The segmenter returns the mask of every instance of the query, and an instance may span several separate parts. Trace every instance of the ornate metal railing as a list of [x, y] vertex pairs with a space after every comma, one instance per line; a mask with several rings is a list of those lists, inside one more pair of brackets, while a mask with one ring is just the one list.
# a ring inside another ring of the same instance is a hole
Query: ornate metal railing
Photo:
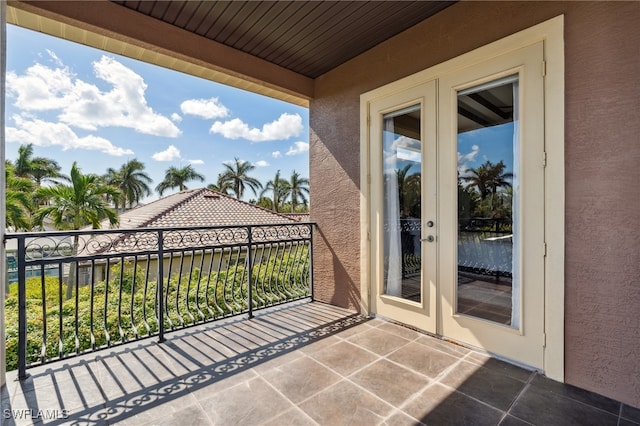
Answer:
[[8, 257], [8, 278], [9, 286], [5, 303], [7, 335], [7, 369], [18, 368], [19, 378], [24, 378], [28, 367], [153, 336], [163, 342], [165, 333], [239, 314], [248, 314], [251, 318], [255, 310], [313, 296], [312, 253], [313, 223], [285, 224], [226, 226], [164, 229], [106, 230], [7, 234], [5, 241]]
[[458, 241], [458, 266], [459, 270], [485, 275], [491, 275], [497, 278], [503, 277], [511, 278], [512, 274], [513, 248], [513, 225], [511, 219], [470, 218], [459, 220]]

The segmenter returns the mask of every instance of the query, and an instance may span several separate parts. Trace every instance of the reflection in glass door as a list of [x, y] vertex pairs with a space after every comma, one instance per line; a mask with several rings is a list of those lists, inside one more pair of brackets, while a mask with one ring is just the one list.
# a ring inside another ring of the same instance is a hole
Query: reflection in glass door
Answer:
[[367, 137], [370, 145], [365, 152], [370, 173], [362, 176], [370, 185], [366, 237], [369, 242], [369, 271], [372, 283], [371, 308], [375, 314], [538, 368], [544, 365], [545, 203], [545, 168], [539, 164], [544, 157], [544, 76], [539, 71], [543, 56], [543, 42], [538, 42], [465, 67], [466, 60], [434, 79], [429, 69], [422, 84], [411, 85], [414, 80], [363, 96], [367, 103]]
[[421, 119], [421, 106], [417, 105], [386, 114], [382, 116], [383, 134], [382, 140], [383, 202], [383, 235], [384, 253], [383, 290], [386, 295], [398, 297], [421, 303], [422, 294], [421, 289], [422, 256], [421, 241], [421, 186], [422, 164]]
[[519, 310], [518, 245], [518, 165], [519, 152], [518, 129], [518, 76], [516, 75], [457, 92], [458, 122], [457, 126], [458, 180], [457, 293], [457, 313], [471, 316], [519, 328]]

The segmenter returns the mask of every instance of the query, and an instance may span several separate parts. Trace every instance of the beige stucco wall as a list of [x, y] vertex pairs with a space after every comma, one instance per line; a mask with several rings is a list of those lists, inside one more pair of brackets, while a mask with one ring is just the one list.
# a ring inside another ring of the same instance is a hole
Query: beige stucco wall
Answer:
[[314, 243], [315, 291], [317, 299], [357, 310], [360, 295], [360, 266], [360, 229], [359, 98], [360, 94], [424, 69], [561, 14], [565, 14], [565, 115], [566, 254], [565, 264], [565, 381], [640, 407], [640, 227], [637, 222], [640, 209], [640, 119], [640, 2], [462, 2], [454, 5], [432, 18], [406, 31], [316, 80], [315, 95], [310, 108], [310, 143], [312, 218], [319, 225]]

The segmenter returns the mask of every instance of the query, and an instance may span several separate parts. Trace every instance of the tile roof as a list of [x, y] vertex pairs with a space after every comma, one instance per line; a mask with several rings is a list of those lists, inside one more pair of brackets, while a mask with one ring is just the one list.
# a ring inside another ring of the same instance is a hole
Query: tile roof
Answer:
[[[311, 228], [294, 219], [207, 188], [200, 188], [177, 193], [120, 214], [120, 224], [110, 232], [103, 232], [87, 235], [80, 238], [78, 256], [89, 256], [101, 253], [133, 253], [158, 249], [158, 239], [155, 231], [128, 232], [123, 230], [133, 230], [141, 228], [164, 228], [163, 245], [165, 249], [203, 248], [221, 244], [248, 244], [248, 229], [242, 225], [253, 225], [251, 234], [254, 242], [273, 242], [285, 239], [309, 238]], [[180, 230], [175, 228], [196, 227], [214, 227], [227, 225], [231, 228], [211, 229], [194, 229]], [[109, 229], [109, 222], [102, 222], [102, 229]]]
[[[119, 229], [152, 228], [166, 228], [196, 226], [238, 225], [257, 224], [294, 223], [295, 219], [274, 212], [207, 188], [185, 190], [120, 214], [120, 220]], [[109, 229], [108, 224], [103, 224], [103, 229]]]
[[310, 221], [310, 214], [308, 213], [282, 213], [282, 215], [300, 222], [306, 222]]

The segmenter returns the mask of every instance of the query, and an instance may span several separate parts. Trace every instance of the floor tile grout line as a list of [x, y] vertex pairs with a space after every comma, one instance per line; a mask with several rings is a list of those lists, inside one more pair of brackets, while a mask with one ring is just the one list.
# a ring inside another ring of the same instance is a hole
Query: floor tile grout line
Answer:
[[622, 419], [622, 415], [623, 405], [621, 402], [619, 405], [618, 414], [617, 425], [620, 426], [621, 421]]
[[[508, 414], [508, 409], [504, 410], [494, 406], [487, 402], [483, 401], [476, 397], [468, 394], [458, 389], [458, 387], [454, 387], [442, 382], [442, 378], [443, 379], [458, 366], [463, 362], [469, 362], [464, 358], [468, 358], [474, 352], [470, 351], [438, 375], [433, 384], [437, 384], [467, 397], [480, 403], [485, 406], [489, 407], [502, 413], [501, 420]], [[484, 368], [482, 365], [472, 364], [480, 368]], [[404, 405], [405, 407], [408, 401], [405, 401]], [[515, 399], [519, 396], [519, 392]]]
[[[561, 398], [574, 402], [584, 406], [592, 408], [600, 412], [615, 416], [619, 418], [621, 417], [622, 403], [621, 401], [613, 400], [607, 397], [593, 393], [594, 395], [598, 395], [611, 400], [619, 405], [618, 414], [616, 414], [610, 411], [582, 401], [570, 396], [557, 394], [554, 399]], [[561, 382], [557, 382], [563, 386], [573, 386]], [[577, 389], [585, 391], [589, 393], [593, 392], [587, 391], [584, 389], [577, 388]], [[538, 372], [533, 372], [537, 375], [538, 375]], [[541, 377], [546, 378], [542, 374]], [[552, 380], [551, 378], [547, 380]]]
[[[367, 367], [364, 367], [349, 374], [349, 376], [345, 376], [305, 353], [303, 355], [310, 358], [340, 377], [340, 379], [297, 403], [293, 404], [299, 407], [299, 406], [312, 399], [316, 396], [336, 386], [340, 383], [344, 381], [360, 389], [376, 399], [389, 406], [393, 409], [398, 409], [395, 405], [383, 399], [374, 393], [355, 382], [354, 382], [348, 377]], [[369, 366], [379, 361], [378, 359], [366, 365]], [[382, 359], [383, 359], [380, 355], [376, 355]], [[266, 381], [271, 385], [271, 383], [264, 379]], [[288, 401], [292, 402], [287, 398]]]
[[[122, 360], [120, 358], [117, 359]], [[307, 331], [309, 331], [308, 329]], [[104, 363], [104, 360], [103, 361]], [[108, 367], [107, 366], [107, 368], [108, 368]]]
[[[612, 412], [581, 401], [569, 396], [558, 394], [554, 394], [554, 401], [560, 398], [574, 402], [584, 406], [589, 407], [606, 414], [617, 417], [619, 424], [621, 417], [622, 403], [619, 401], [614, 401], [619, 404], [618, 414], [612, 413]], [[524, 393], [533, 386], [532, 382], [539, 373], [537, 371], [533, 371], [527, 382], [525, 386], [521, 391], [508, 409], [507, 414], [508, 414], [521, 420], [524, 420], [514, 415], [510, 412]], [[560, 383], [561, 385], [565, 385], [564, 383]]]
[[[351, 383], [373, 395], [411, 418], [417, 420], [412, 416], [405, 412], [404, 408], [430, 387], [436, 383], [449, 389], [458, 390], [440, 382], [441, 378], [445, 377], [453, 369], [454, 365], [457, 365], [470, 355], [474, 351], [470, 351], [458, 358], [455, 362], [440, 373], [437, 380], [421, 372], [399, 363], [388, 358], [388, 356], [394, 353], [413, 342], [417, 343], [417, 338], [413, 340], [408, 340], [406, 344], [384, 355], [378, 354], [370, 350], [346, 339], [344, 340], [378, 357], [370, 362], [351, 372], [346, 376], [334, 370], [334, 369], [318, 360], [316, 361], [342, 377]], [[352, 377], [381, 360], [384, 360], [425, 378], [428, 380], [427, 384], [417, 391], [411, 396], [403, 401], [400, 405], [395, 405], [381, 398], [362, 386], [352, 380]], [[502, 411], [472, 396], [459, 392], [462, 394], [494, 409]], [[455, 358], [455, 356], [439, 351], [444, 354]], [[314, 359], [312, 355], [304, 354]], [[434, 350], [429, 345], [424, 345]], [[391, 414], [385, 418], [390, 418]]]
[[[297, 410], [301, 412], [308, 418], [312, 420], [315, 424], [319, 425], [316, 421], [309, 416], [305, 411], [301, 409], [299, 405], [305, 401], [309, 399], [328, 388], [329, 388], [339, 382], [339, 379], [337, 382], [330, 385], [320, 391], [315, 393], [308, 398], [304, 399], [298, 403], [296, 403], [278, 389], [266, 378], [262, 375], [256, 372], [257, 376], [251, 379], [259, 378], [261, 379], [278, 394], [282, 397], [294, 407]], [[263, 422], [264, 423], [276, 418], [283, 413], [279, 413]], [[304, 352], [302, 358], [306, 356], [308, 357]]]
[[[257, 376], [248, 380], [252, 380], [258, 377], [262, 378], [269, 386], [273, 388], [283, 397], [289, 402], [295, 406], [298, 406], [308, 400], [312, 398], [318, 394], [331, 387], [343, 380], [348, 378], [329, 366], [320, 361], [316, 359], [310, 354], [300, 349], [297, 350], [301, 352], [301, 357], [295, 359], [286, 363], [288, 364], [294, 362], [304, 357], [308, 358], [312, 361], [317, 363], [330, 371], [340, 377], [340, 380], [334, 383], [306, 398], [302, 400], [298, 403], [293, 402], [285, 395], [283, 393], [276, 389], [274, 385], [266, 378], [264, 376], [269, 370], [263, 373], [257, 372], [254, 367], [252, 369]], [[324, 350], [341, 342], [337, 342], [319, 350]], [[355, 345], [353, 346], [361, 347], [351, 342], [348, 343]], [[379, 355], [374, 353], [378, 358], [382, 357]], [[373, 364], [376, 361], [374, 361], [367, 365]], [[349, 340], [343, 339], [341, 341], [347, 341]], [[361, 349], [367, 350], [369, 352], [365, 347]], [[323, 340], [319, 340], [316, 342], [320, 342]], [[336, 336], [335, 334], [330, 336]], [[357, 327], [358, 325], [354, 326]]]
[[365, 349], [359, 346], [355, 345], [359, 348], [364, 350], [374, 355], [376, 359], [356, 369], [349, 373], [350, 374], [345, 375], [337, 371], [332, 367], [313, 357], [313, 354], [305, 354], [310, 357], [325, 367], [329, 369], [333, 372], [337, 374], [343, 379], [348, 379], [352, 376], [360, 372], [378, 362], [384, 358], [384, 356], [379, 355]]
[[[452, 364], [439, 373], [433, 380], [437, 383], [445, 386], [449, 386], [441, 382], [442, 379], [448, 376], [450, 372], [451, 372], [461, 364], [466, 361], [466, 358], [469, 358], [472, 352], [468, 352], [461, 357], [457, 359], [457, 361]], [[483, 366], [477, 366], [480, 368]], [[473, 364], [476, 365], [478, 364]]]
[[[380, 328], [389, 322], [380, 319], [380, 323], [376, 321], [373, 325], [364, 320], [354, 325], [361, 330], [355, 329], [356, 333], [352, 334], [346, 338], [337, 335], [342, 331], [332, 334], [306, 344], [297, 349], [299, 356], [297, 359], [310, 358], [340, 377], [338, 381], [309, 397], [312, 398], [319, 393], [336, 385], [342, 380], [358, 388], [387, 405], [393, 408], [386, 417], [387, 421], [396, 414], [402, 413], [413, 419], [414, 418], [394, 404], [386, 401], [374, 393], [359, 385], [352, 380], [356, 374], [369, 367], [373, 364], [383, 359], [412, 372], [428, 378], [429, 382], [419, 389], [411, 398], [414, 402], [417, 397], [414, 395], [419, 395], [435, 383], [459, 393], [490, 407], [497, 408], [465, 393], [460, 391], [457, 387], [447, 386], [443, 382], [449, 373], [456, 368], [459, 368], [462, 362], [472, 362], [475, 368], [486, 368], [498, 374], [503, 374], [503, 371], [492, 369], [490, 365], [486, 367], [478, 362], [482, 361], [474, 358], [474, 354], [483, 352], [477, 352], [471, 349], [467, 353], [454, 355], [443, 351], [435, 347], [425, 344], [430, 342], [419, 342], [421, 336], [432, 337], [416, 331], [420, 336], [411, 339], [403, 336], [395, 335], [406, 340], [406, 343], [388, 353], [381, 355], [374, 352], [349, 340], [360, 334], [377, 328], [381, 331], [394, 335], [393, 330], [387, 330]], [[318, 350], [329, 350], [335, 345], [342, 342], [346, 342], [355, 346], [374, 356], [372, 361], [346, 375], [342, 374], [315, 358], [316, 351], [305, 351], [305, 348], [309, 348], [315, 343], [322, 342], [332, 335], [337, 338], [324, 347]], [[457, 358], [455, 362], [437, 375], [437, 380], [406, 365], [388, 359], [392, 354], [408, 345], [410, 342], [414, 342], [450, 356]], [[522, 401], [532, 389], [539, 389], [544, 391], [544, 388], [539, 387], [535, 381], [537, 372], [530, 372], [525, 381], [517, 379], [508, 374], [504, 375], [524, 383], [524, 386], [516, 394], [506, 410], [498, 410], [504, 413], [499, 421], [504, 421], [509, 415], [519, 420], [523, 420], [518, 417], [513, 415], [514, 407]], [[624, 406], [621, 402], [617, 401], [618, 407], [611, 407], [615, 410], [608, 410], [592, 405], [588, 402], [584, 402], [574, 398], [561, 392], [552, 392], [555, 399], [572, 401], [585, 405], [613, 416], [617, 416], [617, 424], [621, 424], [627, 418], [623, 418]], [[85, 365], [77, 365], [82, 368], [92, 368], [89, 366], [94, 366], [98, 367], [95, 371], [99, 379], [98, 381], [102, 384], [102, 379], [107, 379], [109, 376], [108, 372], [104, 370], [100, 362], [105, 360], [95, 356]], [[150, 353], [151, 357], [159, 362], [165, 359], [174, 359], [165, 351], [161, 351], [157, 353]], [[151, 347], [137, 347], [131, 350], [140, 355], [145, 355], [141, 358], [146, 359], [147, 354]], [[277, 392], [281, 395], [301, 413], [307, 418], [310, 417], [300, 408], [299, 404], [294, 403], [280, 392]], [[261, 377], [268, 383], [270, 387], [275, 387], [257, 372], [255, 376], [249, 379], [245, 379], [239, 383], [243, 383]], [[10, 391], [20, 393], [20, 386], [7, 387]], [[204, 400], [194, 398], [197, 404], [201, 409]], [[401, 402], [401, 406], [406, 408], [408, 399]], [[102, 410], [106, 410], [106, 403], [100, 404]], [[222, 357], [225, 359], [234, 357], [232, 355]], [[9, 394], [9, 403], [14, 399]], [[210, 414], [207, 412], [207, 419], [210, 419]], [[353, 324], [346, 330], [353, 329]], [[234, 324], [233, 328], [239, 327]], [[445, 340], [441, 343], [448, 343]], [[635, 424], [634, 420], [629, 421]], [[450, 371], [445, 374], [445, 370]], [[103, 377], [106, 372], [107, 377]], [[122, 355], [129, 351], [119, 354]]]
[[[375, 327], [377, 328], [386, 323], [396, 325], [407, 329], [413, 331], [419, 335], [419, 336], [412, 340], [410, 340], [421, 344], [423, 344], [417, 341], [422, 337], [430, 339], [433, 339], [439, 343], [447, 345], [452, 345], [457, 347], [461, 347], [469, 352], [460, 355], [466, 355], [470, 352], [473, 352], [481, 354], [482, 353], [472, 348], [466, 347], [457, 343], [450, 341], [438, 336], [422, 330], [416, 329], [409, 327], [404, 327], [403, 325], [392, 320], [381, 317], [373, 317], [383, 322]], [[425, 345], [435, 350], [440, 352], [452, 356], [456, 356], [439, 349], [441, 348], [433, 347], [430, 345]]]
[[399, 408], [395, 407], [394, 406], [394, 410], [386, 417], [385, 417], [379, 425], [381, 426], [384, 425], [386, 426], [387, 424], [386, 422], [391, 419], [394, 415], [399, 414], [405, 415], [411, 419], [416, 422], [413, 426], [418, 426], [425, 425], [423, 422], [410, 415], [405, 411]]
[[[558, 397], [570, 400], [577, 403], [594, 409], [603, 413], [605, 413], [620, 418], [619, 414], [612, 413], [611, 411], [607, 411], [607, 410], [585, 402], [581, 401], [570, 396], [560, 395], [558, 395]], [[617, 403], [618, 404], [623, 404], [619, 401], [613, 401]], [[562, 385], [566, 385], [565, 383], [561, 383]], [[627, 420], [626, 417], [625, 420]], [[633, 422], [636, 423], [638, 422]]]
[[[209, 422], [209, 425], [211, 426], [215, 425], [215, 423], [207, 411], [208, 410], [205, 410], [201, 403], [201, 401], [196, 398], [196, 404], [204, 414]], [[193, 397], [193, 394], [192, 393], [188, 393], [191, 394]]]
[[530, 423], [519, 417], [514, 415], [511, 411], [529, 388], [532, 386], [532, 383], [538, 373], [537, 371], [532, 371], [525, 384], [523, 387], [513, 400], [505, 412], [505, 418], [509, 415], [525, 422]]
[[[342, 379], [317, 392], [296, 404], [280, 392], [278, 392], [290, 402], [297, 406], [314, 397], [320, 393], [334, 386], [342, 380], [345, 380], [379, 399], [399, 411], [413, 419], [414, 418], [403, 410], [409, 401], [415, 400], [418, 396], [435, 383], [437, 383], [449, 389], [458, 390], [440, 382], [452, 369], [466, 358], [468, 358], [473, 351], [471, 350], [459, 357], [447, 353], [439, 350], [428, 345], [423, 346], [436, 350], [441, 353], [458, 359], [450, 366], [434, 378], [388, 358], [388, 356], [403, 348], [412, 342], [423, 345], [417, 342], [422, 333], [416, 332], [420, 335], [412, 340], [403, 337], [407, 342], [403, 345], [383, 355], [374, 352], [349, 340], [351, 338], [361, 333], [358, 333], [348, 338], [340, 338], [342, 342], [346, 342], [355, 346], [371, 354], [375, 357], [372, 361], [351, 372], [347, 375], [344, 375], [334, 369], [330, 366], [315, 358], [312, 353], [307, 353], [302, 350], [302, 355], [307, 357], [318, 363], [333, 373], [339, 376]], [[372, 392], [352, 380], [355, 375], [383, 359], [409, 371], [427, 379], [428, 383], [412, 395], [410, 399], [397, 406], [381, 398]], [[492, 408], [498, 409], [469, 395], [459, 392], [464, 395]], [[388, 323], [380, 318], [381, 323], [371, 327], [376, 328]], [[318, 351], [329, 349], [329, 348], [341, 342], [336, 342]], [[260, 376], [273, 387], [273, 386], [262, 374], [256, 373]], [[385, 330], [380, 330], [389, 334], [393, 334]], [[360, 332], [363, 333], [371, 330]], [[386, 417], [389, 418], [392, 414]]]
[[[404, 409], [411, 403], [415, 400], [424, 392], [429, 388], [437, 384], [450, 388], [449, 386], [440, 383], [441, 378], [446, 376], [452, 370], [454, 366], [462, 362], [463, 358], [467, 356], [466, 355], [457, 360], [451, 365], [445, 369], [435, 377], [431, 377], [421, 372], [416, 371], [412, 369], [411, 370], [418, 374], [428, 378], [429, 382], [419, 391], [415, 393], [412, 397], [406, 399], [398, 408], [405, 412]], [[389, 360], [391, 362], [395, 361]], [[395, 364], [402, 365], [397, 363]]]
[[618, 420], [618, 424], [620, 424], [620, 422], [624, 420], [625, 421], [630, 423], [634, 425], [640, 425], [640, 421], [635, 420], [637, 419], [632, 419], [625, 417], [624, 417], [621, 415]]
[[379, 401], [385, 404], [393, 409], [397, 408], [396, 406], [389, 402], [383, 399], [379, 396], [355, 382], [353, 382], [349, 377], [345, 377], [327, 387], [304, 400], [299, 403], [300, 404], [310, 400], [314, 397], [321, 393], [330, 389], [331, 388], [336, 386], [343, 381], [345, 381], [354, 386], [365, 392]]

